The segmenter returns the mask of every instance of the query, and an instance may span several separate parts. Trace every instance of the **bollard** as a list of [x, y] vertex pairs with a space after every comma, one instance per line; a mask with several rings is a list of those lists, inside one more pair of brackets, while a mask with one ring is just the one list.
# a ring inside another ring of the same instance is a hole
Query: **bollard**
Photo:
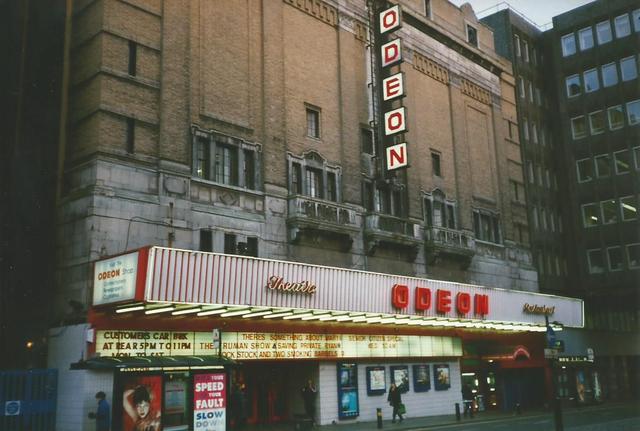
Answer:
[[459, 421], [461, 420], [460, 407], [459, 403], [455, 403], [455, 410], [456, 420]]
[[378, 429], [382, 429], [383, 427], [382, 410], [381, 408], [377, 408], [376, 410], [377, 422], [377, 427]]

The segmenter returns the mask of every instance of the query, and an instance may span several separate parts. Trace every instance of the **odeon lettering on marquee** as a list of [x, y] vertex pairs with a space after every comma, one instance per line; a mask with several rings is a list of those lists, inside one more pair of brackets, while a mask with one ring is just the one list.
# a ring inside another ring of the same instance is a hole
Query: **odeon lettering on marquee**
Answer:
[[[454, 311], [460, 316], [464, 316], [472, 312], [477, 316], [485, 316], [489, 314], [489, 295], [477, 294], [472, 295], [465, 292], [459, 292], [453, 298], [451, 291], [443, 289], [437, 289], [434, 296], [435, 304], [432, 304], [432, 293], [431, 289], [424, 287], [416, 287], [414, 290], [414, 299], [413, 304], [416, 311], [421, 312], [430, 310], [433, 305], [437, 313], [442, 314], [447, 314]], [[408, 285], [395, 284], [392, 289], [392, 303], [395, 308], [402, 310], [409, 307], [411, 300], [410, 291]]]
[[[406, 132], [407, 128], [406, 121], [406, 111], [404, 106], [384, 113], [384, 133], [386, 137]], [[404, 73], [397, 73], [383, 79], [381, 83], [383, 102], [390, 102], [405, 96], [404, 87]], [[396, 38], [386, 43], [382, 44], [380, 48], [381, 64], [382, 70], [403, 62], [402, 51], [402, 43], [400, 38]], [[380, 35], [393, 32], [402, 27], [401, 16], [401, 10], [399, 5], [395, 5], [384, 10], [379, 13], [379, 29]], [[392, 170], [407, 166], [408, 162], [407, 145], [405, 141], [385, 148], [386, 170]]]

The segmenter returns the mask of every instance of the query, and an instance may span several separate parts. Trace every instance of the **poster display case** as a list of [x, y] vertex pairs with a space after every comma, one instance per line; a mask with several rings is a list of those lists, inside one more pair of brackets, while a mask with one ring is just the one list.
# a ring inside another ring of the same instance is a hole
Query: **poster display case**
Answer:
[[430, 368], [428, 364], [415, 364], [412, 366], [413, 376], [413, 384], [415, 392], [426, 392], [431, 389], [430, 372]]
[[366, 368], [367, 384], [367, 395], [383, 395], [386, 391], [386, 370], [384, 366], [374, 366]]
[[401, 393], [405, 393], [409, 391], [410, 386], [409, 381], [409, 371], [408, 366], [404, 365], [399, 366], [391, 366], [390, 369], [391, 379], [391, 383], [395, 383], [396, 386]]
[[359, 414], [358, 390], [357, 371], [357, 365], [354, 363], [338, 363], [337, 366], [338, 400], [338, 413], [340, 419], [347, 418], [356, 418]]
[[451, 384], [449, 364], [434, 364], [434, 386], [436, 391], [446, 390], [450, 389]]

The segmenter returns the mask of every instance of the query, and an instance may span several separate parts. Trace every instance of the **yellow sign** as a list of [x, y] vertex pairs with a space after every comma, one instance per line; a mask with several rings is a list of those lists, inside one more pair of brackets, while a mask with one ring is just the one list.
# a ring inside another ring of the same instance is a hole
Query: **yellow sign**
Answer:
[[[456, 357], [462, 355], [461, 339], [450, 337], [402, 335], [321, 334], [300, 333], [221, 332], [222, 354], [230, 359], [245, 360], [361, 358], [388, 357]], [[211, 332], [140, 331], [130, 330], [99, 330], [96, 337], [96, 353], [100, 356], [168, 356], [191, 355], [218, 355]]]

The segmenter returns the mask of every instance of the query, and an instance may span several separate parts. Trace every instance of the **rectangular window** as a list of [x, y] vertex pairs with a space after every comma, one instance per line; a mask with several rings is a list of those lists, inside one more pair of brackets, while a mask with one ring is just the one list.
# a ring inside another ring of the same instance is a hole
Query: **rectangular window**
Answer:
[[374, 154], [374, 150], [373, 133], [370, 129], [361, 129], [362, 152], [368, 154]]
[[245, 252], [240, 253], [247, 256], [258, 257], [258, 238], [256, 237], [247, 237], [246, 247], [244, 251]]
[[244, 179], [245, 187], [251, 189], [255, 189], [255, 155], [254, 151], [248, 150], [244, 150]]
[[636, 100], [628, 103], [626, 105], [628, 121], [629, 125], [633, 125], [640, 124], [640, 100]]
[[201, 229], [203, 230], [200, 230], [200, 251], [207, 252], [212, 252], [213, 250], [213, 232], [210, 230]]
[[605, 131], [605, 116], [604, 111], [597, 111], [589, 114], [589, 119], [591, 134], [594, 135], [602, 133]]
[[604, 266], [604, 262], [602, 250], [598, 249], [594, 249], [592, 250], [588, 250], [587, 253], [589, 273], [594, 274], [598, 274], [603, 273], [605, 268]]
[[315, 169], [307, 167], [305, 171], [305, 195], [312, 197], [318, 198], [322, 198], [322, 189], [323, 191], [322, 182], [322, 171]]
[[572, 135], [573, 139], [578, 139], [583, 138], [587, 136], [587, 131], [586, 120], [584, 116], [580, 116], [571, 119], [571, 123]]
[[541, 223], [542, 229], [546, 231], [547, 229], [547, 214], [545, 208], [542, 208], [540, 217], [541, 219]]
[[363, 181], [363, 205], [367, 211], [374, 211], [374, 188], [372, 183], [368, 181]]
[[228, 185], [238, 185], [238, 148], [220, 144], [219, 144], [216, 146], [215, 163], [216, 182]]
[[478, 47], [478, 42], [477, 29], [472, 26], [467, 24], [467, 41], [472, 45], [476, 47]]
[[598, 178], [607, 177], [611, 175], [611, 163], [610, 157], [607, 153], [603, 155], [595, 156], [596, 174]]
[[620, 198], [621, 209], [622, 213], [622, 221], [628, 221], [637, 219], [638, 215], [637, 210], [638, 210], [638, 206], [635, 200], [635, 196], [628, 196]]
[[529, 62], [529, 50], [528, 43], [525, 41], [523, 41], [523, 58], [525, 62]]
[[640, 170], [640, 147], [635, 147], [634, 146], [633, 151], [635, 162], [635, 168], [639, 170]]
[[429, 0], [425, 0], [424, 4], [425, 6], [425, 15], [427, 18], [431, 18], [431, 1]]
[[624, 125], [624, 114], [622, 106], [618, 104], [618, 106], [611, 107], [607, 109], [608, 117], [608, 121], [610, 130], [614, 130], [622, 128]]
[[592, 159], [589, 158], [580, 160], [576, 162], [578, 178], [578, 182], [584, 182], [591, 181], [594, 175], [593, 170], [593, 163]]
[[514, 200], [516, 201], [520, 201], [520, 198], [519, 185], [516, 181], [510, 180], [509, 180], [512, 185], [513, 195]]
[[514, 37], [514, 41], [515, 53], [517, 57], [521, 57], [521, 50], [520, 39], [518, 35], [515, 35]]
[[446, 204], [446, 226], [451, 229], [455, 229], [456, 228], [455, 215], [455, 209], [454, 205], [450, 204]]
[[539, 164], [537, 167], [536, 165], [536, 169], [538, 184], [541, 186], [543, 186], [543, 181], [542, 168]]
[[486, 241], [496, 243], [501, 243], [499, 220], [497, 216], [477, 211], [474, 211], [474, 227], [476, 238], [482, 241]]
[[195, 173], [198, 177], [206, 179], [211, 179], [210, 174], [210, 159], [209, 142], [207, 138], [201, 137], [197, 137], [196, 142], [196, 160]]
[[631, 31], [630, 27], [629, 14], [625, 14], [615, 18], [615, 26], [616, 38], [620, 38], [625, 37], [629, 35]]
[[306, 109], [307, 125], [307, 136], [314, 138], [320, 138], [320, 115], [319, 111], [309, 108]]
[[632, 19], [634, 24], [634, 28], [635, 32], [640, 32], [640, 9], [637, 9], [632, 12]]
[[617, 66], [615, 62], [601, 66], [603, 85], [603, 87], [609, 87], [617, 84], [618, 80], [617, 70]]
[[599, 83], [597, 69], [592, 69], [587, 71], [583, 75], [584, 80], [585, 92], [587, 93], [595, 91], [599, 89]]
[[550, 171], [547, 169], [545, 169], [545, 180], [546, 180], [545, 184], [547, 188], [551, 189], [551, 178]]
[[327, 172], [327, 198], [325, 199], [336, 202], [337, 200], [337, 189], [336, 174], [332, 172]]
[[526, 118], [525, 117], [522, 121], [522, 132], [524, 140], [528, 141], [529, 139], [529, 131], [528, 122]]
[[135, 119], [127, 117], [126, 120], [126, 150], [128, 154], [133, 154], [135, 150]]
[[598, 23], [596, 26], [597, 38], [600, 45], [608, 43], [612, 40], [612, 33], [611, 28], [609, 20]]
[[427, 226], [433, 226], [433, 207], [431, 199], [424, 199], [425, 205], [425, 221]]
[[402, 191], [400, 190], [393, 190], [392, 194], [393, 212], [392, 214], [397, 217], [402, 217], [403, 213], [402, 208], [403, 208], [402, 195]]
[[630, 244], [626, 246], [629, 265], [629, 268], [640, 268], [640, 243], [635, 244]]
[[133, 41], [129, 40], [128, 43], [129, 58], [128, 59], [128, 74], [131, 76], [136, 76], [137, 62], [137, 44]]
[[297, 194], [302, 194], [302, 184], [301, 165], [298, 163], [291, 163], [291, 189], [292, 193]]
[[224, 253], [227, 254], [236, 254], [237, 250], [236, 245], [236, 236], [235, 234], [225, 233], [224, 236]]
[[442, 177], [441, 166], [441, 159], [440, 154], [439, 154], [435, 152], [431, 152], [432, 169], [433, 175], [440, 177]]
[[542, 94], [540, 88], [536, 88], [535, 90], [536, 98], [536, 102], [538, 106], [542, 106]]
[[518, 77], [518, 81], [519, 97], [521, 98], [525, 98], [526, 94], [525, 89], [525, 85], [524, 80], [520, 77]]
[[630, 172], [632, 168], [631, 154], [628, 150], [619, 151], [614, 153], [614, 161], [616, 174], [620, 175], [621, 174], [625, 174]]
[[580, 94], [582, 89], [581, 85], [580, 76], [577, 74], [568, 77], [565, 79], [566, 91], [568, 97], [574, 97]]
[[532, 122], [531, 134], [532, 138], [532, 142], [536, 144], [538, 143], [538, 131], [537, 126], [535, 122]]
[[638, 76], [637, 64], [635, 56], [631, 56], [620, 60], [620, 64], [621, 74], [622, 81], [627, 81], [636, 79]]
[[601, 202], [602, 214], [602, 220], [603, 224], [612, 224], [618, 222], [618, 205], [617, 201], [613, 199], [609, 199]]
[[561, 40], [563, 57], [567, 57], [576, 53], [576, 43], [575, 38], [573, 33], [562, 36]]
[[611, 271], [621, 271], [623, 268], [623, 258], [622, 249], [619, 245], [614, 247], [607, 248], [608, 259], [609, 269]]
[[529, 99], [531, 103], [534, 103], [534, 99], [533, 86], [531, 81], [529, 81], [528, 84], [529, 95]]
[[534, 206], [532, 210], [532, 215], [534, 228], [537, 229], [539, 228], [539, 221], [538, 212], [538, 208]]
[[597, 226], [601, 223], [600, 208], [597, 203], [591, 203], [589, 204], [581, 205], [583, 221], [583, 225], [587, 228]]
[[594, 45], [593, 33], [591, 27], [587, 27], [578, 31], [579, 38], [580, 50], [583, 51], [592, 48]]
[[556, 228], [555, 221], [555, 216], [552, 210], [550, 210], [549, 213], [549, 222], [550, 228], [552, 232], [555, 232]]

